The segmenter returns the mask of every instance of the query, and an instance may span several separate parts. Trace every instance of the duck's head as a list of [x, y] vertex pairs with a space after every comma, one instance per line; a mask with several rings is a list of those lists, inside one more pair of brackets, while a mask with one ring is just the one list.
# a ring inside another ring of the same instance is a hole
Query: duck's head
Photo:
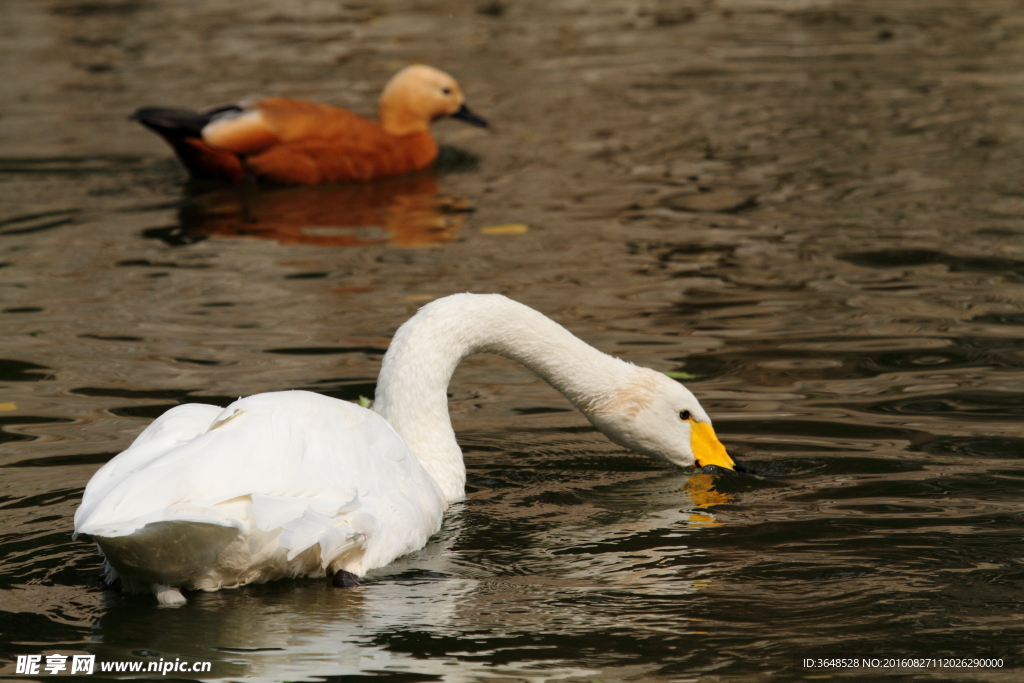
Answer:
[[454, 78], [439, 69], [424, 65], [412, 65], [404, 68], [394, 75], [385, 87], [379, 103], [379, 118], [381, 126], [392, 135], [405, 135], [427, 131], [431, 122], [438, 118], [450, 116], [484, 128], [488, 125], [486, 121], [468, 109], [463, 93]]
[[601, 400], [583, 408], [591, 422], [613, 442], [640, 453], [663, 459], [682, 467], [715, 465], [730, 470], [746, 473], [751, 471], [730, 457], [716, 435], [710, 419], [694, 395], [682, 385], [661, 373], [646, 368], [634, 367], [628, 380]]

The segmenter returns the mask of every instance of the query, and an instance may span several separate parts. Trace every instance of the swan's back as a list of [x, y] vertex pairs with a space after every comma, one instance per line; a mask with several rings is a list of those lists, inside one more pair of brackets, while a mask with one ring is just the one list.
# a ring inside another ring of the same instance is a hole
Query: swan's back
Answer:
[[236, 401], [225, 409], [190, 404], [172, 409], [148, 427], [128, 449], [100, 469], [88, 485], [75, 519], [76, 533], [91, 535], [105, 552], [107, 560], [129, 588], [148, 589], [152, 583], [208, 589], [343, 568], [360, 575], [420, 547], [440, 526], [445, 504], [437, 486], [387, 421], [367, 409], [307, 391], [265, 393]]

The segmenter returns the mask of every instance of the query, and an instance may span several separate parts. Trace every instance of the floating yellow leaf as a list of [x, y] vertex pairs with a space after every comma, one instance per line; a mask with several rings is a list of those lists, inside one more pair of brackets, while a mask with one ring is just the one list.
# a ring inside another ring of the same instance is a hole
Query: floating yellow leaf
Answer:
[[480, 233], [488, 235], [499, 235], [522, 234], [528, 232], [530, 226], [520, 223], [510, 223], [485, 227], [480, 229]]
[[0, 405], [0, 412], [4, 412], [13, 411], [17, 410], [17, 405], [13, 402], [2, 402]]

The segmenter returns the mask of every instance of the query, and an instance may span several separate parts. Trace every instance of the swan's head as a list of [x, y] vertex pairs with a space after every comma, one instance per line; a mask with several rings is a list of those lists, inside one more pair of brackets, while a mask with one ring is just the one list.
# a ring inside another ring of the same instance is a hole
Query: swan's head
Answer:
[[740, 472], [750, 471], [731, 458], [715, 434], [710, 418], [690, 391], [674, 380], [653, 370], [638, 367], [627, 382], [609, 395], [584, 410], [591, 422], [612, 441], [634, 451], [666, 460], [682, 467], [714, 465]]
[[460, 87], [453, 77], [438, 69], [424, 65], [413, 65], [401, 69], [386, 85], [379, 102], [379, 115], [381, 126], [393, 135], [405, 135], [428, 130], [430, 122], [441, 117], [450, 116], [484, 128], [488, 125], [486, 121], [468, 109]]

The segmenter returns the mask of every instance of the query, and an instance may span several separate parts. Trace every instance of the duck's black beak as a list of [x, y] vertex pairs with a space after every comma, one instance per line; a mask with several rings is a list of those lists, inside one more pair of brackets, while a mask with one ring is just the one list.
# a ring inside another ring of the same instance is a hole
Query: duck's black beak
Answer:
[[488, 122], [483, 118], [473, 112], [464, 104], [454, 113], [450, 115], [453, 118], [458, 119], [478, 127], [488, 127]]

